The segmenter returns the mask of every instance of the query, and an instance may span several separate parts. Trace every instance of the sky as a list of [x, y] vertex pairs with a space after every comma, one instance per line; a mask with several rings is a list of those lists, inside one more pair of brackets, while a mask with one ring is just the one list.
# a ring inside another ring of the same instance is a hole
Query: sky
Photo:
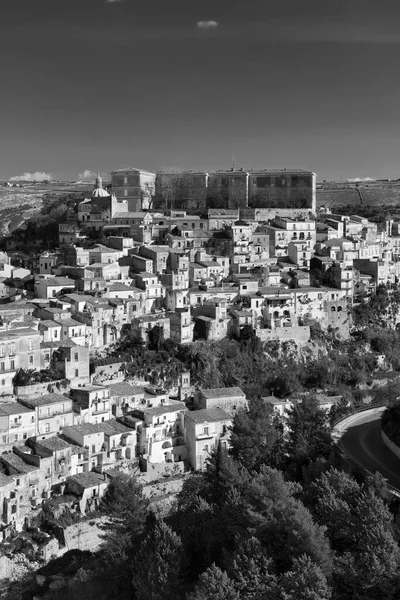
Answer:
[[229, 168], [234, 155], [237, 168], [303, 168], [317, 172], [318, 179], [377, 178], [400, 178], [400, 28], [400, 3], [390, 0], [84, 0], [0, 0], [0, 71], [3, 76], [0, 97], [0, 180], [34, 173], [39, 178], [49, 174], [55, 179], [76, 179], [97, 170], [103, 173], [129, 166], [150, 170], [170, 167], [195, 170]]

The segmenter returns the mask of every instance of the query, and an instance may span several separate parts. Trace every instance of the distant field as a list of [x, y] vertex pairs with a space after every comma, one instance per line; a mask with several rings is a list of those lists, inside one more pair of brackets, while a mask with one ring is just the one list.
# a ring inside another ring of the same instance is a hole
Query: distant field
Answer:
[[400, 211], [400, 185], [396, 183], [391, 185], [387, 184], [382, 185], [376, 184], [361, 185], [357, 188], [353, 186], [332, 186], [317, 190], [317, 209], [324, 206], [329, 208], [342, 207], [349, 205], [369, 207], [371, 208], [376, 207], [398, 208]]
[[18, 188], [14, 188], [0, 187], [0, 236], [7, 236], [15, 229], [19, 227], [41, 209], [44, 195], [50, 194], [57, 196], [74, 192], [78, 193], [83, 192], [88, 192], [92, 189], [93, 185], [49, 184], [44, 186], [35, 185]]

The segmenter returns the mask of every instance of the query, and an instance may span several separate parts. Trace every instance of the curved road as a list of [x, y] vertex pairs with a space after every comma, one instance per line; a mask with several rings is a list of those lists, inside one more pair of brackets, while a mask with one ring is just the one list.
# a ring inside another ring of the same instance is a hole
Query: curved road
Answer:
[[387, 479], [388, 483], [398, 490], [400, 490], [400, 459], [395, 456], [384, 444], [381, 437], [381, 414], [367, 414], [365, 415], [361, 413], [359, 417], [349, 425], [345, 432], [341, 437], [339, 444], [348, 456], [356, 461], [358, 464], [372, 473], [379, 472]]

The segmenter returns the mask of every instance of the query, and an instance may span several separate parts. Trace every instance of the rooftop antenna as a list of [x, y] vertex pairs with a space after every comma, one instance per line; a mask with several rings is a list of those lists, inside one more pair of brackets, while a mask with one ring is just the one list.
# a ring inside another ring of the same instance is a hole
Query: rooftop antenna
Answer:
[[235, 159], [233, 155], [232, 160], [232, 171], [236, 170], [235, 169]]

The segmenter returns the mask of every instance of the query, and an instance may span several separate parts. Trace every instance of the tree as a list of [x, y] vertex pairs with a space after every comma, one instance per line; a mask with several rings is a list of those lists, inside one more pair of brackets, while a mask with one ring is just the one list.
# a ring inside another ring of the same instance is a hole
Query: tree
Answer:
[[274, 420], [272, 409], [270, 405], [258, 397], [249, 401], [249, 410], [241, 409], [234, 415], [231, 437], [231, 455], [242, 465], [249, 470], [258, 470], [262, 464], [270, 464], [273, 452], [281, 435], [279, 428], [279, 424]]
[[294, 496], [302, 490], [299, 484], [285, 482], [282, 473], [274, 469], [263, 466], [258, 474], [254, 474], [246, 486], [245, 497], [245, 509], [248, 520], [248, 527], [260, 541], [267, 554], [271, 558], [278, 573], [283, 573], [291, 568], [293, 560], [304, 554], [309, 555], [315, 563], [319, 565], [325, 574], [329, 574], [332, 567], [331, 553], [328, 540], [325, 534], [326, 528], [315, 522], [310, 512], [301, 501]]
[[136, 600], [178, 600], [184, 597], [185, 580], [184, 576], [185, 560], [184, 550], [180, 538], [173, 532], [171, 528], [162, 521], [157, 521], [154, 527], [147, 535], [140, 545], [134, 557], [132, 565], [132, 578]]
[[239, 600], [240, 596], [236, 589], [233, 581], [229, 577], [226, 572], [222, 570], [214, 564], [201, 575], [197, 584], [193, 592], [188, 596], [188, 600]]
[[144, 531], [149, 502], [142, 494], [142, 488], [134, 477], [121, 473], [111, 481], [102, 500], [101, 506], [107, 515], [108, 520], [105, 526], [104, 542], [103, 547], [108, 560], [121, 565], [128, 558], [136, 541]]
[[305, 398], [300, 402], [295, 403], [291, 409], [287, 411], [286, 424], [288, 428], [288, 432], [285, 447], [285, 451], [287, 455], [287, 467], [292, 475], [298, 479], [301, 479], [303, 466], [307, 466], [311, 462], [321, 458], [328, 458], [330, 454], [332, 446], [328, 424], [328, 418], [327, 413], [319, 408], [319, 404], [315, 397], [311, 396]]
[[257, 600], [263, 598], [267, 598], [276, 590], [276, 577], [271, 571], [271, 559], [267, 558], [266, 554], [257, 538], [251, 537], [239, 539], [235, 550], [233, 554], [227, 561], [227, 573], [234, 583], [236, 588], [240, 595], [241, 600]]
[[385, 501], [381, 494], [376, 494], [369, 479], [366, 484], [359, 484], [351, 476], [331, 468], [311, 484], [306, 496], [306, 500], [318, 522], [327, 526], [327, 535], [336, 554], [334, 575], [335, 587], [341, 598], [390, 598], [394, 595], [397, 583], [397, 575], [400, 564], [400, 551], [393, 534], [393, 518]]
[[331, 597], [331, 591], [326, 578], [319, 566], [314, 563], [307, 554], [293, 560], [293, 566], [291, 571], [284, 573], [280, 581], [281, 595], [281, 600], [329, 600]]
[[398, 572], [400, 567], [400, 549], [393, 536], [392, 521], [392, 516], [381, 498], [377, 497], [373, 491], [369, 489], [361, 492], [356, 504], [353, 508], [349, 531], [350, 551], [336, 558], [335, 576], [336, 588], [341, 594], [341, 598], [361, 599], [365, 598], [376, 599], [384, 597], [385, 599], [398, 598], [399, 586]]
[[164, 328], [159, 325], [155, 325], [154, 327], [148, 330], [148, 346], [149, 350], [157, 351], [157, 353], [161, 349], [164, 339]]
[[204, 473], [204, 477], [208, 485], [210, 501], [218, 505], [222, 505], [225, 501], [229, 493], [235, 489], [239, 492], [247, 480], [247, 474], [245, 470], [241, 468], [229, 454], [227, 449], [223, 448], [219, 441], [216, 448], [210, 454], [206, 462], [206, 469]]

